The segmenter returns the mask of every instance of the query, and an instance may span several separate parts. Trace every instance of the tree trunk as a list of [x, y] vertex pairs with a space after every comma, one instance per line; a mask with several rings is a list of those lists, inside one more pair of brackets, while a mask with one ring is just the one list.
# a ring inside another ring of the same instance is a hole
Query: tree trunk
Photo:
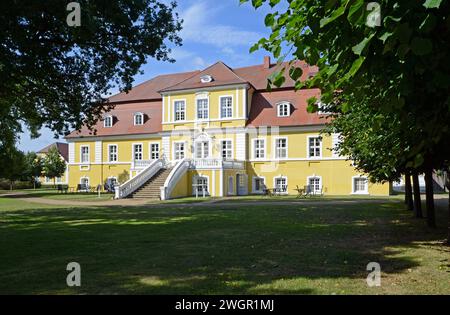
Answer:
[[415, 214], [417, 218], [423, 218], [421, 203], [421, 198], [419, 180], [419, 174], [416, 172], [418, 171], [414, 171], [412, 177], [413, 175], [413, 179], [414, 199], [414, 204]]
[[433, 170], [434, 169], [430, 168], [425, 171], [426, 196], [426, 200], [427, 222], [428, 226], [433, 228], [436, 227], [435, 216], [434, 198], [433, 185], [433, 177], [432, 179]]
[[409, 171], [405, 172], [405, 203], [407, 206], [407, 210], [411, 211], [414, 209], [412, 196], [411, 177]]
[[449, 193], [448, 210], [448, 228], [447, 245], [449, 245], [450, 247], [450, 186], [449, 184], [448, 191], [449, 189]]

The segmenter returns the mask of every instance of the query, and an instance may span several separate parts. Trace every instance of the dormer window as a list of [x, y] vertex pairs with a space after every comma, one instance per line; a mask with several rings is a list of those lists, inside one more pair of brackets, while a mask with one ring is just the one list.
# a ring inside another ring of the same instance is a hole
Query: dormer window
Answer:
[[213, 81], [213, 80], [212, 76], [208, 75], [204, 75], [200, 77], [201, 83], [209, 83]]
[[109, 115], [107, 116], [105, 116], [104, 121], [104, 126], [105, 128], [109, 128], [112, 127], [113, 123], [113, 116]]
[[134, 125], [143, 125], [144, 121], [144, 114], [139, 112], [140, 113], [135, 113], [134, 116]]
[[277, 116], [280, 117], [289, 117], [291, 114], [291, 104], [288, 102], [282, 102], [277, 104]]

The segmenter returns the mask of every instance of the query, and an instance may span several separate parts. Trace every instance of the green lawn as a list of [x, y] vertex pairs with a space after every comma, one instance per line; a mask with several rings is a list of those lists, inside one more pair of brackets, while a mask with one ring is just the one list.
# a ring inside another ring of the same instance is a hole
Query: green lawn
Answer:
[[24, 197], [35, 197], [51, 199], [56, 200], [81, 201], [103, 201], [110, 200], [114, 197], [112, 193], [101, 193], [99, 198], [98, 193], [63, 193], [59, 192], [55, 189], [47, 188], [42, 188], [40, 189], [28, 189], [22, 190], [4, 191], [0, 191], [0, 196], [10, 193], [25, 193], [28, 195]]
[[[437, 214], [442, 226], [436, 230], [427, 229], [424, 221], [413, 219], [400, 202], [372, 203], [368, 201], [342, 205], [313, 205], [237, 205], [213, 204], [209, 207], [167, 205], [163, 208], [135, 207], [50, 207], [4, 197], [0, 201], [0, 246], [2, 254], [0, 261], [0, 294], [115, 294], [215, 294], [360, 294], [450, 294], [450, 249], [439, 244], [446, 236], [444, 208]], [[82, 287], [69, 289], [65, 284], [66, 264], [72, 261], [80, 262], [82, 272]], [[366, 266], [370, 261], [380, 262], [382, 270], [381, 287], [368, 288], [365, 279], [367, 275]]]

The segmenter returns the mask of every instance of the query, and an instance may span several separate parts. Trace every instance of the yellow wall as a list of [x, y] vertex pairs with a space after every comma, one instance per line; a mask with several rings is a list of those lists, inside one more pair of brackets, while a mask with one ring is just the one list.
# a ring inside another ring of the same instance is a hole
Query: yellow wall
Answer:
[[[205, 121], [196, 121], [196, 98], [200, 95], [193, 92], [180, 92], [163, 95], [163, 131], [178, 131], [169, 135], [169, 152], [164, 152], [162, 137], [144, 136], [140, 139], [116, 140], [108, 138], [102, 142], [102, 163], [95, 163], [95, 141], [75, 141], [75, 164], [69, 167], [69, 185], [75, 187], [80, 181], [80, 177], [89, 176], [91, 186], [103, 184], [108, 177], [118, 177], [124, 170], [133, 176], [138, 172], [132, 169], [132, 144], [143, 143], [143, 160], [150, 160], [150, 143], [157, 142], [160, 146], [160, 156], [164, 155], [170, 160], [174, 160], [174, 142], [185, 142], [185, 158], [194, 158], [195, 150], [193, 139], [203, 133], [210, 138], [210, 158], [221, 158], [221, 140], [228, 139], [232, 141], [232, 159], [237, 159], [237, 134], [244, 132], [238, 129], [246, 126], [245, 104], [249, 112], [253, 90], [247, 91], [244, 85], [198, 92], [209, 99], [209, 118]], [[249, 128], [246, 143], [246, 170], [215, 169], [191, 170], [178, 182], [172, 193], [172, 197], [190, 196], [193, 192], [192, 183], [194, 176], [203, 175], [209, 178], [209, 191], [212, 196], [220, 196], [220, 186], [224, 196], [236, 194], [236, 174], [248, 174], [247, 191], [252, 194], [254, 176], [264, 177], [267, 188], [274, 188], [273, 178], [281, 175], [288, 177], [288, 193], [295, 194], [297, 185], [301, 188], [306, 185], [308, 176], [321, 176], [324, 194], [333, 195], [348, 195], [352, 193], [352, 177], [361, 175], [344, 159], [334, 156], [331, 150], [332, 144], [332, 137], [320, 134], [318, 126], [317, 131], [303, 131], [285, 128], [280, 132], [276, 132], [277, 128], [268, 129], [266, 133]], [[219, 104], [220, 96], [233, 96], [233, 118], [220, 120]], [[322, 155], [318, 158], [308, 158], [308, 139], [312, 136], [322, 136]], [[274, 154], [274, 146], [276, 137], [286, 137], [288, 144], [288, 158], [276, 160]], [[254, 142], [255, 138], [265, 138], [266, 157], [258, 161], [254, 161]], [[186, 116], [184, 122], [174, 122], [174, 104], [175, 100], [185, 100]], [[389, 185], [369, 184], [369, 195], [389, 195]], [[83, 144], [90, 147], [90, 162], [84, 166], [80, 166], [80, 148]], [[118, 162], [108, 163], [108, 147], [111, 143], [118, 145]], [[222, 128], [223, 133], [208, 134], [208, 129]], [[229, 191], [229, 176], [233, 177], [233, 190]], [[226, 127], [234, 127], [228, 135]], [[194, 130], [204, 130], [193, 136]]]
[[[164, 108], [163, 113], [163, 131], [178, 129], [179, 128], [187, 128], [191, 129], [197, 126], [203, 126], [211, 128], [220, 128], [245, 126], [245, 119], [246, 115], [244, 107], [246, 89], [244, 86], [240, 87], [226, 88], [218, 90], [205, 91], [180, 93], [173, 93], [162, 96], [164, 97], [163, 104]], [[209, 117], [205, 122], [197, 121], [196, 117], [197, 113], [196, 108], [196, 100], [199, 95], [206, 96], [209, 100]], [[221, 96], [232, 96], [233, 100], [233, 118], [221, 120], [219, 102]], [[186, 105], [186, 122], [174, 121], [175, 119], [174, 102], [178, 100], [184, 100]], [[247, 104], [247, 110], [249, 108]]]

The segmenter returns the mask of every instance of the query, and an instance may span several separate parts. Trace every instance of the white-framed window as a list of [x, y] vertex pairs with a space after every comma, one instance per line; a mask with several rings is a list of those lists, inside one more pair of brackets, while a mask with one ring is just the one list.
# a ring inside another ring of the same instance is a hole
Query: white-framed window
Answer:
[[280, 117], [289, 117], [291, 114], [291, 104], [288, 102], [281, 102], [277, 104], [277, 116]]
[[309, 185], [311, 189], [311, 192], [314, 194], [322, 193], [322, 180], [320, 176], [311, 176], [307, 178], [307, 185]]
[[186, 118], [186, 101], [184, 100], [177, 100], [175, 101], [174, 102], [174, 111], [175, 113], [174, 118], [175, 116], [175, 121], [184, 121]]
[[104, 119], [104, 126], [105, 128], [109, 128], [112, 127], [113, 123], [113, 116], [109, 115], [107, 115]]
[[133, 144], [133, 158], [138, 161], [143, 160], [143, 145], [141, 144]]
[[108, 161], [111, 162], [117, 162], [118, 160], [118, 146], [116, 145], [108, 145]]
[[233, 152], [232, 141], [230, 140], [222, 140], [221, 143], [221, 156], [223, 160], [228, 160], [233, 158]]
[[109, 176], [111, 177], [107, 177], [107, 181], [108, 180], [111, 187], [114, 188], [115, 186], [118, 182], [117, 177], [115, 176]]
[[199, 196], [203, 195], [203, 191], [205, 194], [205, 195], [209, 195], [208, 188], [208, 182], [209, 180], [207, 176], [203, 176], [202, 175], [198, 176], [195, 176], [193, 180], [193, 195], [196, 195], [197, 192]]
[[275, 144], [275, 158], [278, 159], [287, 158], [288, 156], [288, 139], [286, 138], [276, 138], [275, 141], [274, 146]]
[[209, 105], [208, 98], [199, 98], [196, 100], [197, 110], [197, 119], [200, 120], [204, 120], [209, 118]]
[[254, 159], [264, 159], [266, 156], [266, 152], [265, 139], [254, 139], [253, 142], [253, 147]]
[[321, 157], [322, 145], [322, 141], [321, 137], [317, 136], [318, 137], [314, 136], [312, 137], [308, 137], [308, 157], [311, 158], [317, 158]]
[[139, 112], [134, 114], [134, 125], [143, 125], [144, 123], [144, 114]]
[[56, 177], [56, 183], [62, 183], [62, 178], [60, 177]]
[[368, 181], [367, 177], [363, 176], [356, 176], [352, 177], [352, 193], [355, 194], [368, 194]]
[[81, 163], [89, 163], [90, 161], [89, 146], [85, 145], [87, 146], [81, 146], [80, 149], [80, 159]]
[[159, 159], [160, 154], [159, 143], [150, 143], [150, 158], [151, 160], [155, 160]]
[[80, 184], [82, 185], [86, 185], [84, 186], [89, 187], [89, 181], [90, 183], [89, 178], [90, 177], [83, 177], [81, 178], [80, 179]]
[[288, 181], [286, 176], [277, 176], [279, 177], [274, 177], [274, 187], [278, 192], [279, 193], [283, 193], [287, 194], [288, 190], [287, 192]]
[[209, 156], [209, 141], [196, 141], [195, 144], [195, 156], [197, 159], [208, 158]]
[[221, 96], [220, 99], [220, 112], [221, 118], [232, 118], [233, 116], [233, 100], [232, 96]]
[[173, 152], [174, 156], [174, 160], [180, 160], [185, 158], [185, 146], [186, 146], [185, 142], [175, 142], [174, 144], [174, 148]]
[[258, 176], [254, 176], [253, 179], [253, 193], [263, 193], [265, 188], [266, 188], [265, 183], [265, 177]]

